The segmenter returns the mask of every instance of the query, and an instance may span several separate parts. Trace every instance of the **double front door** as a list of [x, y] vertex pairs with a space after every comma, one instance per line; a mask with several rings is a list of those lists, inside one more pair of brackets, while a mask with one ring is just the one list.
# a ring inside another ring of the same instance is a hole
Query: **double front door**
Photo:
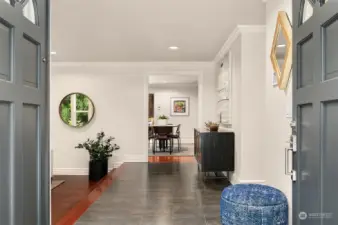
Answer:
[[0, 0], [0, 176], [1, 180], [0, 191], [0, 225], [49, 225], [49, 149], [48, 144], [49, 134], [48, 123], [49, 119], [48, 112], [48, 99], [49, 81], [47, 69], [48, 11], [48, 0]]

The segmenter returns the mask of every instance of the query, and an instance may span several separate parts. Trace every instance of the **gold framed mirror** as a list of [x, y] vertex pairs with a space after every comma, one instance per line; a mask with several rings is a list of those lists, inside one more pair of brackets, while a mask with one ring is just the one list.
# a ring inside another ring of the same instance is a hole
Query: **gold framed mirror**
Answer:
[[270, 58], [276, 75], [278, 86], [281, 90], [285, 90], [287, 87], [292, 67], [292, 29], [291, 24], [286, 12], [280, 11], [278, 15], [271, 52]]

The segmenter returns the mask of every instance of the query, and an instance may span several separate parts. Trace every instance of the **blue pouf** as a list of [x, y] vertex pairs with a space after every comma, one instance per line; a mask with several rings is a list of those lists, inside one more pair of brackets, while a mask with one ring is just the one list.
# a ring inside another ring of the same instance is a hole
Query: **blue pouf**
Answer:
[[256, 184], [237, 184], [224, 189], [222, 193], [220, 207], [222, 225], [288, 225], [288, 204], [286, 196], [279, 190], [268, 186]]

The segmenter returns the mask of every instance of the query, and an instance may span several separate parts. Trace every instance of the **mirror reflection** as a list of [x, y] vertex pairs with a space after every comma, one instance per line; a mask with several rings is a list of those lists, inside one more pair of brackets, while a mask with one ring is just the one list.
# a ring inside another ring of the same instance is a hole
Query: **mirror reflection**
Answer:
[[280, 25], [279, 27], [279, 32], [276, 49], [275, 52], [278, 65], [281, 73], [283, 73], [285, 61], [286, 51], [286, 39], [282, 29]]
[[64, 123], [70, 126], [75, 127], [82, 127], [89, 123], [92, 119], [94, 115], [94, 105], [90, 98], [87, 96], [81, 93], [73, 93], [64, 97], [60, 103], [59, 109], [59, 113], [60, 117]]
[[303, 10], [302, 15], [302, 21], [300, 22], [305, 23], [313, 14], [313, 9], [314, 11], [313, 7], [312, 2], [308, 0], [304, 0]]

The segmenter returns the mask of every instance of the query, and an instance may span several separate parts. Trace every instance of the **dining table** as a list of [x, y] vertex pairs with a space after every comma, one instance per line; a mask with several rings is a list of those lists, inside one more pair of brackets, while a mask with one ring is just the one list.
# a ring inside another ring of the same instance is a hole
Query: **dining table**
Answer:
[[[164, 125], [159, 125], [153, 124], [155, 125], [149, 125], [149, 129], [153, 128], [153, 131], [155, 135], [167, 135], [172, 134], [174, 133], [173, 129], [179, 125], [170, 124]], [[168, 140], [160, 140], [159, 142], [159, 146], [160, 150], [163, 149], [163, 150], [168, 147]], [[154, 145], [156, 144], [155, 142]]]

